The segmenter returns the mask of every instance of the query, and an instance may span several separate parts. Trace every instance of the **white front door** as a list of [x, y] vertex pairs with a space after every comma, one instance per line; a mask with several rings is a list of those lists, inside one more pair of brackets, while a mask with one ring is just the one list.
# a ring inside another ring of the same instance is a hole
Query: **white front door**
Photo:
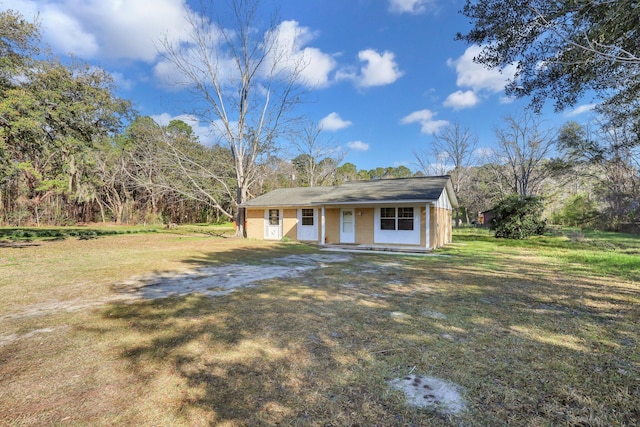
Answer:
[[268, 209], [265, 213], [265, 239], [274, 240], [280, 240], [282, 237], [282, 217], [280, 209]]
[[340, 218], [340, 243], [355, 243], [355, 220], [354, 209], [341, 209]]
[[318, 226], [317, 209], [309, 208], [298, 209], [297, 216], [298, 214], [297, 237], [299, 241], [318, 241]]

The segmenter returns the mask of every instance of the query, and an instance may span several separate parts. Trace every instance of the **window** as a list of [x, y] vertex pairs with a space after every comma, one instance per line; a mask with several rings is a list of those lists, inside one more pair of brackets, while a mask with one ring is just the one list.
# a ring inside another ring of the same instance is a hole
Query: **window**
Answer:
[[381, 208], [381, 230], [396, 230], [396, 208]]
[[399, 208], [380, 208], [380, 230], [414, 230], [414, 207], [401, 207]]
[[347, 233], [352, 233], [353, 231], [353, 221], [354, 223], [353, 214], [353, 210], [344, 210], [342, 213], [342, 232]]
[[302, 213], [301, 218], [303, 227], [304, 226], [313, 226], [314, 224], [314, 210], [312, 209], [302, 209]]
[[269, 212], [269, 225], [275, 226], [279, 225], [279, 210], [277, 209], [270, 209]]
[[404, 207], [402, 208], [398, 208], [398, 230], [414, 230], [414, 216], [413, 207]]

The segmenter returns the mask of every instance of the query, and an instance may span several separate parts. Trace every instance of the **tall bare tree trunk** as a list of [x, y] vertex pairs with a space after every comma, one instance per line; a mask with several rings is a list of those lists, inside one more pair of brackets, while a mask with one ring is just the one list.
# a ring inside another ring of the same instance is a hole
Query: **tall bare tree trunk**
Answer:
[[[229, 0], [227, 14], [222, 11], [208, 11], [201, 2], [201, 10], [209, 16], [201, 17], [190, 13], [191, 38], [188, 43], [176, 43], [166, 38], [162, 43], [165, 60], [181, 74], [179, 83], [193, 94], [205, 106], [193, 113], [215, 128], [218, 140], [226, 144], [232, 154], [236, 192], [234, 203], [236, 210], [237, 236], [246, 237], [244, 209], [241, 205], [247, 201], [249, 189], [260, 176], [259, 162], [275, 149], [275, 138], [287, 128], [288, 114], [300, 100], [300, 73], [308, 61], [306, 57], [294, 58], [281, 41], [278, 23], [273, 19], [264, 32], [257, 31], [265, 14], [260, 9], [261, 0]], [[213, 178], [224, 183], [227, 176], [219, 175]], [[221, 22], [225, 16], [229, 20]]]

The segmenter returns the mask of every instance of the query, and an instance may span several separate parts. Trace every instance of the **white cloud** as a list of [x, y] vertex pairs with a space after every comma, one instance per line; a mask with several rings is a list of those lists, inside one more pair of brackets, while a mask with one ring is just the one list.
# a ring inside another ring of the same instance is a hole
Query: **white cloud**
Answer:
[[99, 45], [95, 35], [85, 29], [79, 20], [69, 13], [65, 2], [47, 2], [31, 0], [11, 0], [1, 3], [4, 7], [20, 12], [27, 20], [32, 20], [37, 17], [41, 25], [43, 37], [49, 45], [65, 54], [72, 53], [82, 58], [94, 58], [99, 52]]
[[517, 64], [511, 64], [501, 70], [495, 69], [489, 69], [480, 64], [474, 62], [474, 57], [478, 56], [482, 50], [482, 46], [474, 45], [467, 48], [462, 56], [454, 60], [450, 58], [446, 63], [455, 69], [457, 74], [457, 86], [463, 88], [471, 88], [476, 94], [481, 91], [488, 91], [492, 93], [497, 93], [503, 91], [508, 81], [514, 77], [517, 68]]
[[495, 156], [495, 152], [492, 148], [488, 147], [480, 147], [480, 148], [475, 149], [473, 154], [476, 158], [483, 159], [487, 159], [491, 158]]
[[[165, 89], [170, 89], [179, 90], [193, 84], [193, 80], [181, 70], [171, 61], [164, 59], [156, 64], [153, 69], [154, 75], [161, 83]], [[180, 54], [185, 58], [185, 64], [188, 63], [189, 71], [195, 76], [202, 81], [210, 80], [207, 74], [210, 68], [202, 65], [202, 57], [200, 53], [196, 48], [190, 47], [184, 47], [184, 51]], [[216, 80], [223, 85], [237, 78], [238, 70], [237, 65], [233, 58], [221, 55], [214, 60], [218, 61], [213, 65], [216, 73]], [[218, 52], [219, 47], [214, 45], [218, 42], [210, 36], [211, 48]]]
[[596, 104], [584, 104], [586, 105], [582, 105], [567, 113], [566, 114], [567, 117], [574, 117], [591, 111], [598, 105]]
[[276, 38], [270, 42], [275, 42], [276, 49], [271, 54], [266, 68], [269, 69], [275, 65], [279, 71], [286, 70], [294, 71], [299, 70], [302, 81], [307, 87], [323, 87], [330, 84], [330, 73], [336, 68], [336, 62], [332, 56], [316, 48], [304, 46], [316, 38], [316, 34], [307, 27], [301, 27], [297, 21], [289, 20], [279, 24], [277, 31], [272, 34], [266, 34], [267, 40], [271, 35]]
[[176, 119], [182, 120], [184, 116], [179, 116], [174, 117], [168, 113], [160, 113], [162, 114], [150, 116], [158, 125], [162, 126], [166, 126], [172, 121]]
[[132, 89], [134, 85], [134, 82], [130, 79], [126, 78], [122, 73], [118, 72], [112, 72], [111, 75], [117, 87], [123, 90], [127, 90], [127, 91]]
[[419, 14], [424, 13], [427, 9], [427, 5], [431, 4], [433, 0], [389, 0], [389, 11], [396, 13], [402, 13]]
[[474, 91], [470, 90], [466, 91], [458, 90], [447, 97], [443, 104], [444, 106], [453, 108], [455, 110], [461, 110], [461, 109], [473, 107], [478, 104], [480, 100]]
[[416, 111], [408, 115], [401, 119], [401, 124], [408, 124], [419, 123], [421, 126], [421, 132], [425, 134], [433, 134], [437, 132], [440, 128], [449, 124], [449, 122], [445, 120], [434, 120], [436, 113], [433, 112], [427, 109], [423, 109], [425, 110]]
[[[264, 38], [264, 45], [272, 45], [273, 49], [269, 51], [260, 71], [260, 77], [267, 78], [279, 73], [286, 75], [297, 74], [300, 83], [310, 88], [315, 88], [327, 86], [331, 83], [330, 76], [336, 66], [336, 62], [331, 55], [322, 52], [318, 49], [304, 46], [317, 36], [306, 27], [300, 27], [296, 21], [284, 21], [278, 27], [276, 31], [265, 33]], [[211, 26], [208, 50], [214, 53], [210, 57], [216, 72], [216, 79], [223, 84], [239, 77], [239, 71], [236, 62], [224, 41], [222, 34], [215, 26]], [[185, 80], [184, 73], [180, 70], [170, 61], [162, 60], [155, 66], [154, 73], [159, 80], [168, 86], [172, 85], [178, 87], [189, 85], [193, 82]], [[202, 54], [192, 46], [183, 46], [183, 54], [193, 66], [191, 70], [198, 73], [203, 73], [198, 78], [210, 80], [204, 73], [211, 67], [203, 66], [197, 66], [202, 60]]]
[[84, 59], [93, 59], [99, 56], [114, 59], [127, 59], [151, 62], [155, 60], [158, 54], [158, 42], [165, 33], [170, 40], [181, 40], [188, 32], [188, 25], [185, 19], [185, 0], [154, 0], [151, 13], [148, 0], [83, 0], [36, 0], [18, 1], [8, 1], [7, 7], [18, 10], [30, 19], [38, 12], [46, 41], [57, 51], [65, 54], [70, 53]]
[[99, 54], [100, 50], [99, 42], [96, 36], [83, 28], [82, 24], [75, 19], [56, 7], [54, 4], [42, 11], [40, 17], [45, 35], [48, 41], [52, 46], [57, 47], [65, 53], [72, 53], [82, 58], [94, 58]]
[[328, 115], [322, 119], [321, 119], [319, 123], [319, 127], [323, 130], [330, 131], [337, 131], [348, 127], [352, 125], [352, 122], [344, 120], [340, 117], [338, 113], [333, 112]]
[[400, 71], [397, 64], [394, 59], [394, 53], [387, 51], [381, 54], [371, 48], [360, 52], [358, 56], [361, 61], [366, 63], [360, 69], [361, 74], [356, 77], [356, 84], [361, 87], [366, 87], [381, 86], [391, 84], [401, 77], [404, 73]]
[[359, 140], [357, 141], [352, 141], [347, 143], [347, 146], [351, 149], [355, 151], [366, 151], [370, 148], [369, 144], [363, 142]]
[[511, 104], [514, 102], [515, 102], [516, 98], [513, 97], [503, 96], [499, 99], [500, 104], [506, 105]]

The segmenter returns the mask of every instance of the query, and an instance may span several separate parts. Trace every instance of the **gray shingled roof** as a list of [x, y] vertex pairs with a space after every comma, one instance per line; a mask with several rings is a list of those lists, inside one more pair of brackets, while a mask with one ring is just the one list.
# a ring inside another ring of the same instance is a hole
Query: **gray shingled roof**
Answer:
[[248, 207], [257, 206], [255, 207], [270, 206], [309, 206], [322, 200], [323, 197], [337, 187], [298, 187], [296, 188], [289, 188], [277, 189], [244, 203], [243, 206]]
[[270, 192], [245, 203], [244, 207], [293, 206], [308, 206], [322, 204], [376, 203], [395, 202], [415, 202], [434, 201], [439, 198], [444, 188], [448, 188], [453, 207], [457, 207], [457, 201], [451, 185], [449, 176], [434, 176], [430, 177], [420, 177], [376, 180], [372, 181], [355, 181], [332, 187], [306, 187], [279, 189]]

